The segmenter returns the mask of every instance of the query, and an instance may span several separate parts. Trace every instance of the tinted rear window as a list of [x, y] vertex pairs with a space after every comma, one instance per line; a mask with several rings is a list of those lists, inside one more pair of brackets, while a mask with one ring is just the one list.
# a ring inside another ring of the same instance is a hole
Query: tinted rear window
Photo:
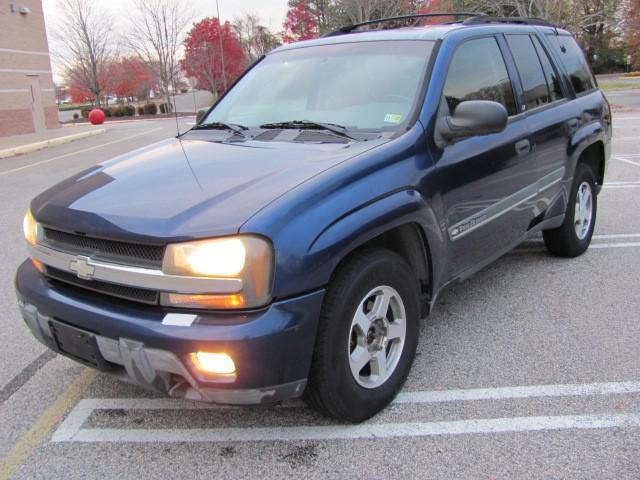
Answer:
[[513, 55], [520, 77], [524, 93], [524, 101], [528, 110], [544, 104], [550, 103], [550, 97], [544, 73], [536, 51], [529, 35], [507, 35], [506, 38]]
[[547, 36], [553, 48], [560, 58], [569, 76], [572, 85], [577, 95], [595, 88], [595, 81], [592, 75], [583, 52], [573, 38], [568, 36], [551, 34]]
[[546, 51], [545, 50], [537, 37], [531, 37], [535, 45], [538, 56], [542, 64], [545, 74], [552, 101], [561, 100], [564, 96], [558, 74], [551, 62]]

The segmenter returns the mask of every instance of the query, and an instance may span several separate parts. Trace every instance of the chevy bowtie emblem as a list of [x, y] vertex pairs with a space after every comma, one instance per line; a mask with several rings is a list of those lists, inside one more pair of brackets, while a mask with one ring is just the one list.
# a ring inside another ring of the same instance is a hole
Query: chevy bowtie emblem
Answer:
[[87, 280], [91, 280], [95, 272], [95, 266], [90, 263], [90, 259], [85, 256], [78, 256], [77, 258], [71, 261], [69, 265], [69, 269], [76, 274], [79, 278]]

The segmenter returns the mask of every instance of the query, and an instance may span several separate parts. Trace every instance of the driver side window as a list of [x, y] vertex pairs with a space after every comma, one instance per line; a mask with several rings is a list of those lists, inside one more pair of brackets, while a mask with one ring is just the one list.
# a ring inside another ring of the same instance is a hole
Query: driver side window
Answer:
[[498, 43], [494, 37], [486, 37], [468, 41], [459, 46], [454, 55], [450, 65], [444, 89], [444, 96], [452, 114], [459, 103], [469, 100], [486, 100], [498, 102], [505, 106], [509, 116], [516, 115], [517, 111], [513, 89]]

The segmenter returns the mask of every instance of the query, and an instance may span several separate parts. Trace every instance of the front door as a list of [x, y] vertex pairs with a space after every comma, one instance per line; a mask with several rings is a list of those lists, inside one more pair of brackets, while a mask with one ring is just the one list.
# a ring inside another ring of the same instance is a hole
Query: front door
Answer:
[[43, 103], [42, 102], [42, 97], [39, 76], [27, 76], [27, 80], [31, 102], [31, 107], [34, 129], [36, 132], [41, 131], [46, 129]]
[[436, 169], [443, 207], [450, 254], [450, 277], [463, 275], [489, 261], [512, 245], [524, 235], [531, 220], [531, 208], [528, 203], [536, 193], [531, 185], [532, 175], [530, 162], [532, 157], [531, 140], [524, 116], [520, 115], [511, 80], [497, 40], [493, 35], [469, 40], [460, 45], [453, 54], [444, 87], [442, 107], [450, 115], [459, 103], [468, 100], [491, 100], [503, 104], [509, 113], [509, 123], [504, 131], [496, 134], [467, 138], [444, 146], [436, 165]]

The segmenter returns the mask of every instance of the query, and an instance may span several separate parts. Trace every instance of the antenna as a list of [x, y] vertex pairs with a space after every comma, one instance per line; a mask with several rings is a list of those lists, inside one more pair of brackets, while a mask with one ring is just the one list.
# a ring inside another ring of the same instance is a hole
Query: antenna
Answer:
[[219, 0], [216, 0], [217, 17], [219, 25], [219, 43], [221, 60], [222, 68], [223, 81], [224, 89], [227, 90], [227, 83], [225, 63], [222, 35], [223, 35], [223, 29], [222, 24], [220, 19], [219, 4]]
[[178, 115], [177, 108], [176, 98], [176, 94], [175, 75], [172, 80], [173, 90], [173, 106], [175, 118], [177, 132], [177, 136], [181, 135], [179, 127]]

